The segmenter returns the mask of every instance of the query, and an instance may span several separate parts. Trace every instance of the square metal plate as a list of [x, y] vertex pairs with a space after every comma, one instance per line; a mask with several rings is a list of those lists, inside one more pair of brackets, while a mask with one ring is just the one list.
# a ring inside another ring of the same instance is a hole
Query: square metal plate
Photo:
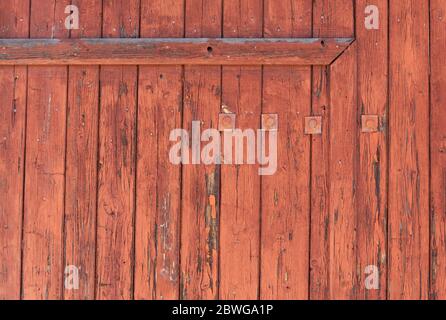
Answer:
[[278, 129], [278, 114], [262, 114], [262, 128], [263, 130], [272, 131], [277, 131]]
[[235, 126], [236, 114], [232, 113], [220, 113], [219, 116], [219, 121], [218, 125], [219, 131], [234, 130], [235, 128]]
[[361, 119], [362, 121], [362, 131], [363, 133], [367, 133], [378, 132], [379, 130], [379, 116], [375, 115], [362, 115]]
[[309, 117], [305, 117], [305, 134], [309, 135], [313, 135], [322, 134], [322, 117], [320, 116], [313, 116]]

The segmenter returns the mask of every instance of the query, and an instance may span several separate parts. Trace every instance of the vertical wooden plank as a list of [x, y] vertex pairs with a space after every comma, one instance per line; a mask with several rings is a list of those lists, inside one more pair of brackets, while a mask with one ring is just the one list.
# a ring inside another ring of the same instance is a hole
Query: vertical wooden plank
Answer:
[[[351, 253], [346, 256], [336, 256], [335, 251], [338, 246], [333, 242], [344, 235], [334, 233], [334, 221], [336, 209], [333, 205], [341, 195], [335, 191], [330, 174], [331, 163], [341, 154], [331, 152], [332, 130], [330, 124], [335, 123], [347, 114], [343, 110], [343, 106], [338, 106], [339, 110], [333, 110], [333, 105], [330, 105], [329, 94], [331, 84], [328, 78], [328, 67], [314, 67], [313, 68], [312, 85], [312, 114], [323, 116], [323, 122], [322, 135], [312, 137], [311, 150], [311, 208], [310, 298], [315, 299], [341, 298], [350, 295], [353, 285], [351, 265], [344, 272], [338, 268], [342, 267], [342, 259], [353, 259]], [[353, 9], [353, 2], [349, 0], [332, 1], [324, 0], [314, 0], [313, 5], [313, 37], [349, 37], [354, 34]], [[352, 198], [346, 200], [346, 207], [337, 214], [338, 218], [341, 211], [344, 216], [341, 221], [337, 220], [339, 233], [341, 232], [343, 221], [348, 229], [350, 225], [347, 219], [354, 219], [354, 211], [352, 205]], [[349, 171], [353, 169], [352, 162], [342, 164], [343, 170], [350, 165]], [[336, 126], [337, 130], [353, 129], [351, 122], [347, 124], [351, 127], [343, 128]], [[349, 116], [353, 116], [349, 109], [353, 106], [348, 106], [346, 112], [350, 111]], [[355, 181], [344, 180], [344, 183], [355, 183]], [[337, 145], [351, 142], [333, 142]], [[352, 189], [348, 191], [351, 197]], [[351, 260], [348, 263], [355, 263]], [[344, 137], [349, 140], [349, 136]]]
[[[48, 67], [41, 67], [37, 66], [28, 68], [28, 102], [26, 143], [26, 164], [23, 243], [23, 299], [62, 299], [63, 257], [64, 178], [65, 172], [65, 152], [67, 85], [67, 67], [62, 66]], [[30, 32], [31, 38], [68, 38], [68, 32], [65, 28], [63, 23], [65, 15], [64, 11], [68, 1], [48, 1], [32, 2], [31, 9], [31, 21]]]
[[446, 67], [444, 63], [444, 52], [446, 52], [446, 2], [439, 0], [432, 0], [431, 5], [431, 76], [431, 131], [430, 135], [431, 141], [431, 251], [431, 269], [430, 273], [431, 283], [431, 297], [434, 299], [446, 299], [446, 270], [444, 266], [446, 265], [446, 244], [444, 240], [446, 236], [446, 132], [444, 124], [446, 123]]
[[[133, 263], [134, 243], [135, 177], [137, 93], [137, 66], [103, 66], [100, 72], [100, 98], [99, 149], [98, 197], [97, 236], [96, 299], [131, 299], [133, 295]], [[111, 0], [103, 2], [103, 37], [137, 37], [139, 30], [139, 0], [126, 1], [122, 0]]]
[[[253, 300], [258, 298], [259, 276], [260, 199], [260, 178], [257, 165], [247, 164], [242, 165], [226, 164], [221, 167], [221, 175], [220, 262], [220, 299], [248, 299]], [[242, 67], [237, 66], [231, 67], [225, 66], [222, 70], [222, 104], [228, 111], [236, 113], [236, 128], [243, 130], [256, 130], [260, 128], [262, 73], [262, 66]], [[261, 0], [251, 0], [242, 2], [234, 0], [225, 0], [223, 10], [224, 14], [223, 37], [262, 37], [262, 27], [263, 5]], [[247, 146], [245, 142], [243, 146], [247, 151]]]
[[[94, 299], [95, 275], [96, 235], [97, 181], [98, 128], [99, 102], [99, 67], [95, 66], [69, 66], [67, 122], [67, 147], [65, 195], [65, 261], [64, 266], [76, 266], [79, 270], [79, 289], [64, 289], [64, 299]], [[70, 34], [71, 38], [101, 37], [102, 3], [95, 0], [76, 0], [71, 3], [79, 8], [79, 29], [71, 29]]]
[[[135, 299], [179, 299], [179, 231], [181, 184], [181, 167], [169, 163], [169, 137], [171, 129], [182, 128], [181, 118], [182, 110], [182, 66], [141, 66], [139, 70], [138, 144], [137, 177], [136, 237], [135, 272]], [[141, 3], [141, 37], [183, 37], [184, 1], [144, 0]]]
[[[181, 262], [180, 297], [184, 299], [216, 299], [218, 295], [218, 253], [220, 201], [220, 165], [191, 164], [182, 167], [182, 193]], [[184, 94], [183, 127], [191, 134], [192, 121], [201, 121], [201, 131], [210, 128], [217, 128], [217, 123], [221, 100], [221, 66], [185, 66], [184, 83]], [[221, 37], [221, 28], [222, 4], [221, 0], [212, 1], [200, 0], [186, 0], [185, 13], [185, 31], [186, 37]]]
[[[329, 299], [329, 278], [328, 274], [329, 266], [329, 236], [330, 234], [328, 210], [329, 206], [329, 178], [328, 173], [329, 155], [328, 151], [329, 145], [329, 102], [328, 98], [329, 88], [327, 67], [313, 66], [312, 71], [312, 115], [322, 116], [322, 135], [311, 137], [311, 217], [310, 240], [310, 299], [314, 300]], [[316, 14], [318, 7], [314, 7], [314, 19], [319, 18]], [[313, 36], [318, 36], [318, 32], [314, 31]], [[314, 4], [321, 6], [321, 3]]]
[[[67, 67], [63, 66], [48, 67], [34, 66], [28, 68], [28, 96], [26, 146], [26, 165], [23, 238], [23, 299], [62, 299], [63, 259], [64, 182], [65, 166]], [[68, 38], [68, 32], [63, 25], [65, 5], [69, 5], [68, 1], [46, 0], [31, 3], [31, 16], [30, 37], [35, 38]]]
[[[27, 68], [19, 66], [0, 67], [0, 244], [0, 299], [20, 299], [21, 277], [21, 246], [23, 198], [24, 159], [25, 137]], [[29, 36], [29, 1], [2, 1], [0, 5], [0, 38], [23, 38]]]
[[330, 245], [329, 256], [329, 288], [330, 299], [357, 299], [357, 266], [356, 262], [357, 246], [356, 238], [357, 234], [356, 195], [357, 190], [358, 138], [357, 85], [356, 44], [352, 44], [330, 68], [330, 110], [329, 131], [330, 137], [328, 170], [330, 174], [329, 195], [329, 226], [331, 230], [329, 240]]
[[393, 299], [424, 299], [428, 297], [429, 268], [429, 98], [428, 94], [429, 20], [428, 1], [408, 1], [396, 0], [390, 2], [390, 103], [389, 206], [389, 271], [388, 298]]
[[[329, 161], [328, 169], [330, 173], [329, 204], [329, 212], [331, 227], [329, 276], [330, 282], [330, 298], [335, 299], [352, 299], [357, 298], [357, 284], [356, 280], [357, 272], [356, 258], [357, 250], [356, 245], [357, 225], [356, 204], [358, 154], [358, 135], [357, 88], [357, 59], [356, 44], [353, 44], [330, 68], [330, 93], [329, 97], [330, 105], [329, 132], [330, 136]], [[346, 1], [345, 7], [341, 7], [346, 20], [353, 20], [354, 11], [352, 1]], [[336, 10], [336, 14], [342, 13]]]
[[[279, 124], [277, 144], [277, 172], [270, 176], [262, 176], [261, 213], [261, 268], [260, 299], [308, 299], [309, 244], [310, 212], [309, 208], [310, 166], [310, 140], [304, 136], [304, 117], [309, 115], [311, 107], [311, 68], [291, 66], [287, 67], [278, 67], [264, 66], [262, 113], [278, 113]], [[264, 3], [265, 37], [311, 37], [312, 1], [294, 1], [282, 2], [269, 0]]]
[[[388, 152], [387, 143], [388, 83], [388, 20], [388, 0], [373, 1], [361, 0], [356, 3], [356, 42], [358, 46], [358, 85], [359, 111], [362, 115], [380, 115], [380, 132], [360, 134], [359, 147], [358, 197], [356, 214], [358, 219], [357, 231], [358, 239], [357, 243], [358, 269], [359, 274], [358, 299], [386, 299], [387, 255], [387, 159]], [[378, 9], [379, 20], [373, 22], [379, 22], [378, 29], [366, 29], [365, 25], [366, 9], [369, 5], [375, 5]], [[367, 266], [377, 266], [379, 273], [379, 289], [368, 290], [365, 285], [366, 277], [370, 275]]]

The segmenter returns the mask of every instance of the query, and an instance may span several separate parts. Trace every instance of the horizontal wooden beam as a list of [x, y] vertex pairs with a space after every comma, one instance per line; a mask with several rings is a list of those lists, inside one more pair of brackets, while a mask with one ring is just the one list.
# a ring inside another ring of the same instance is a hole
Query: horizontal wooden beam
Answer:
[[187, 38], [163, 39], [159, 38], [121, 39], [107, 39], [0, 39], [0, 65], [147, 65], [292, 65], [328, 65], [338, 57], [354, 40], [349, 38], [318, 38], [294, 39], [283, 38], [255, 39], [227, 38], [223, 39]]

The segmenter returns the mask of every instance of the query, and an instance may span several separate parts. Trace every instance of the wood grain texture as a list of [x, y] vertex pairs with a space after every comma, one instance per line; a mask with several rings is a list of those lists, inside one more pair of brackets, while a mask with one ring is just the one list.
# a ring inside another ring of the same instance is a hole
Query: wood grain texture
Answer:
[[29, 0], [12, 0], [10, 1], [2, 1], [0, 4], [0, 38], [6, 39], [9, 38], [29, 38], [30, 15], [29, 8], [30, 10]]
[[424, 299], [428, 297], [429, 268], [429, 82], [428, 78], [429, 36], [429, 14], [427, 1], [398, 1], [390, 1], [390, 108], [389, 198], [389, 224], [388, 228], [389, 254], [389, 268], [388, 299]]
[[445, 107], [446, 99], [446, 69], [443, 56], [446, 49], [446, 22], [445, 18], [446, 12], [446, 4], [444, 1], [434, 0], [431, 3], [431, 58], [430, 62], [431, 66], [431, 130], [430, 134], [431, 144], [431, 234], [431, 266], [430, 274], [431, 298], [441, 300], [446, 298], [446, 271], [445, 267], [446, 261], [446, 244], [445, 240], [446, 234], [446, 130], [444, 125], [446, 122], [446, 111]]
[[[99, 66], [70, 66], [68, 73], [67, 140], [65, 198], [65, 259], [64, 266], [76, 266], [79, 270], [79, 289], [64, 288], [64, 299], [69, 300], [93, 300], [95, 295], [96, 226], [97, 206], [97, 177], [98, 143], [99, 93]], [[70, 30], [70, 38], [101, 36], [102, 6], [100, 2], [93, 0], [78, 0], [73, 2], [79, 9], [80, 20], [79, 29]]]
[[[182, 206], [181, 249], [181, 255], [180, 299], [216, 299], [218, 295], [218, 267], [220, 199], [220, 165], [183, 165], [182, 176]], [[184, 92], [183, 127], [191, 134], [192, 121], [201, 121], [201, 131], [210, 128], [216, 128], [221, 101], [221, 66], [185, 66], [184, 77]], [[222, 5], [221, 0], [212, 1], [200, 0], [186, 0], [185, 13], [185, 31], [186, 37], [221, 37], [221, 15]]]
[[[137, 109], [137, 66], [103, 66], [100, 73], [99, 159], [98, 187], [97, 240], [96, 291], [96, 299], [129, 299], [133, 298], [134, 228], [135, 200], [136, 119]], [[133, 37], [138, 36], [139, 24], [139, 1], [110, 0], [103, 3], [103, 37]]]
[[16, 64], [33, 65], [58, 65], [62, 64], [81, 65], [180, 65], [184, 64], [191, 65], [328, 65], [339, 56], [351, 43], [353, 39], [233, 39], [145, 39], [112, 39], [42, 40], [26, 40], [20, 39], [0, 40], [0, 65], [12, 65]]
[[[70, 29], [70, 38], [74, 39], [87, 38], [100, 38], [102, 35], [103, 14], [102, 9], [102, 1], [88, 0], [71, 0], [71, 4], [76, 6], [79, 10], [79, 29]], [[65, 17], [69, 15], [66, 12]]]
[[[279, 128], [277, 141], [278, 165], [277, 171], [274, 175], [262, 177], [261, 212], [261, 262], [260, 299], [308, 299], [309, 242], [310, 200], [308, 190], [310, 183], [310, 141], [304, 134], [304, 117], [309, 115], [311, 106], [311, 69], [297, 66], [283, 67], [264, 66], [262, 113], [278, 114]], [[311, 23], [312, 1], [293, 1], [287, 2], [265, 1], [265, 20], [264, 31], [266, 37], [311, 36]]]
[[[63, 287], [63, 245], [65, 158], [67, 83], [67, 67], [28, 67], [28, 93], [26, 147], [26, 165], [23, 236], [22, 297], [26, 299], [61, 299]], [[68, 31], [63, 26], [64, 9], [68, 1], [45, 0], [31, 3], [31, 16], [30, 37], [35, 38], [63, 38], [68, 36]]]
[[357, 101], [357, 59], [356, 44], [353, 44], [330, 68], [330, 112], [329, 127], [330, 133], [328, 170], [330, 175], [329, 194], [329, 224], [330, 232], [329, 241], [330, 245], [329, 254], [329, 283], [331, 299], [356, 299], [358, 290], [356, 257], [357, 251], [357, 214], [356, 210], [357, 196], [358, 135], [359, 135]]
[[[257, 165], [234, 165], [235, 159], [231, 159], [231, 164], [226, 164], [221, 167], [221, 176], [220, 261], [220, 298], [225, 300], [236, 299], [245, 299], [254, 300], [258, 298], [259, 288], [259, 251], [260, 229], [260, 178]], [[236, 128], [243, 130], [257, 130], [260, 124], [262, 81], [262, 66], [245, 67], [224, 66], [222, 70], [222, 104], [227, 110], [236, 114]], [[223, 37], [261, 37], [263, 8], [262, 1], [256, 0], [250, 0], [241, 2], [236, 0], [225, 0], [223, 10], [224, 14]], [[243, 150], [247, 150], [247, 144], [243, 143]], [[224, 140], [223, 145], [228, 141]]]
[[[26, 99], [27, 68], [18, 66], [0, 67], [0, 195], [0, 300], [9, 299], [19, 299], [21, 287], [21, 238], [23, 207], [23, 189], [25, 146]], [[28, 37], [29, 31], [29, 1], [9, 1], [0, 3], [0, 38], [9, 38]]]
[[[138, 146], [137, 169], [137, 209], [136, 214], [135, 299], [179, 299], [179, 270], [181, 171], [181, 166], [176, 166], [169, 161], [169, 150], [171, 146], [169, 140], [170, 131], [182, 127], [182, 80], [183, 72], [181, 66], [139, 66]], [[141, 5], [141, 37], [179, 37], [183, 35], [184, 4], [180, 1], [152, 1], [142, 0]]]
[[[335, 256], [335, 237], [333, 228], [334, 218], [333, 204], [339, 196], [333, 188], [330, 169], [332, 165], [332, 156], [339, 156], [330, 151], [332, 139], [331, 124], [336, 122], [345, 114], [339, 106], [340, 110], [333, 111], [333, 107], [330, 102], [330, 94], [333, 82], [329, 78], [329, 72], [328, 68], [314, 66], [312, 80], [312, 114], [323, 116], [322, 135], [312, 137], [311, 148], [311, 229], [310, 235], [311, 239], [310, 266], [310, 299], [328, 299], [340, 298], [352, 292], [345, 293], [346, 288], [339, 288], [340, 284], [345, 281], [345, 286], [353, 285], [350, 267], [346, 273], [336, 274], [336, 279], [332, 279], [332, 268], [337, 268], [337, 272], [342, 266], [341, 257]], [[353, 11], [353, 2], [349, 0], [332, 1], [322, 0], [315, 0], [313, 4], [313, 36], [352, 36], [354, 32]], [[342, 229], [342, 222], [349, 223], [348, 219], [353, 218], [351, 203], [342, 212], [350, 217], [342, 218], [340, 226]], [[346, 111], [352, 112], [350, 105]], [[344, 129], [353, 130], [352, 126]], [[340, 95], [334, 91], [334, 95]], [[343, 236], [339, 233], [338, 238]], [[350, 252], [347, 257], [351, 258]], [[331, 199], [332, 194], [335, 198]]]
[[[371, 3], [366, 0], [361, 0], [356, 3], [356, 41], [358, 53], [358, 92], [359, 112], [364, 115], [380, 115], [380, 128], [378, 133], [360, 133], [359, 138], [359, 152], [358, 185], [357, 190], [358, 198], [356, 210], [357, 219], [357, 264], [359, 281], [357, 297], [361, 299], [386, 299], [387, 279], [387, 185], [388, 147], [387, 141], [388, 119], [388, 34], [388, 1], [384, 0], [372, 2], [379, 8], [379, 30], [368, 30], [365, 26], [365, 8]], [[369, 266], [377, 266], [379, 271], [379, 289], [370, 290], [366, 288], [365, 284], [370, 272], [365, 270]]]
[[[103, 0], [0, 1], [0, 299], [349, 299], [442, 299], [446, 297], [446, 194], [445, 67], [442, 59], [445, 51], [446, 4], [441, 1], [329, 0], [214, 0]], [[219, 112], [235, 112], [237, 128], [260, 129], [262, 112], [279, 114], [278, 171], [272, 176], [258, 176], [258, 165], [172, 165], [169, 160], [171, 129], [184, 128], [191, 134], [191, 121], [200, 121], [201, 130], [218, 127]], [[80, 290], [64, 289], [64, 268], [69, 264], [80, 268]], [[380, 15], [379, 30], [364, 29], [365, 5], [377, 5]], [[80, 7], [80, 29], [65, 29], [65, 6], [72, 4]], [[304, 116], [322, 116], [322, 135], [304, 135]], [[379, 290], [367, 290], [366, 267], [374, 264], [379, 268]], [[378, 132], [361, 132], [361, 115], [380, 116]]]

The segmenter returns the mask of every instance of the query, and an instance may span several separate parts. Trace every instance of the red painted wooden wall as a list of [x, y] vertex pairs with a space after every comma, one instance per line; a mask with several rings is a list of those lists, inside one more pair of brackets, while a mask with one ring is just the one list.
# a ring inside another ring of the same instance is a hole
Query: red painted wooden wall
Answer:
[[[446, 299], [446, 69], [443, 54], [446, 50], [446, 2], [439, 0], [115, 0], [12, 0], [0, 2], [0, 38], [122, 38], [201, 37], [270, 38], [353, 37], [356, 41], [345, 54], [350, 59], [336, 61], [332, 67], [312, 66], [0, 66], [0, 299], [429, 299]], [[168, 159], [170, 131], [175, 128], [190, 129], [192, 120], [202, 121], [202, 128], [216, 128], [222, 105], [237, 114], [237, 127], [259, 129], [261, 114], [279, 114], [278, 169], [273, 176], [258, 176], [256, 165], [172, 165]], [[304, 116], [323, 116], [322, 135], [304, 135]], [[72, 4], [80, 8], [80, 29], [65, 29], [66, 6]], [[64, 287], [66, 265], [79, 267], [79, 290]], [[379, 115], [379, 132], [361, 133], [361, 115]], [[379, 29], [365, 28], [366, 7], [374, 4], [379, 10]], [[367, 288], [371, 267], [376, 266], [379, 288]], [[349, 90], [336, 78], [354, 83]]]

